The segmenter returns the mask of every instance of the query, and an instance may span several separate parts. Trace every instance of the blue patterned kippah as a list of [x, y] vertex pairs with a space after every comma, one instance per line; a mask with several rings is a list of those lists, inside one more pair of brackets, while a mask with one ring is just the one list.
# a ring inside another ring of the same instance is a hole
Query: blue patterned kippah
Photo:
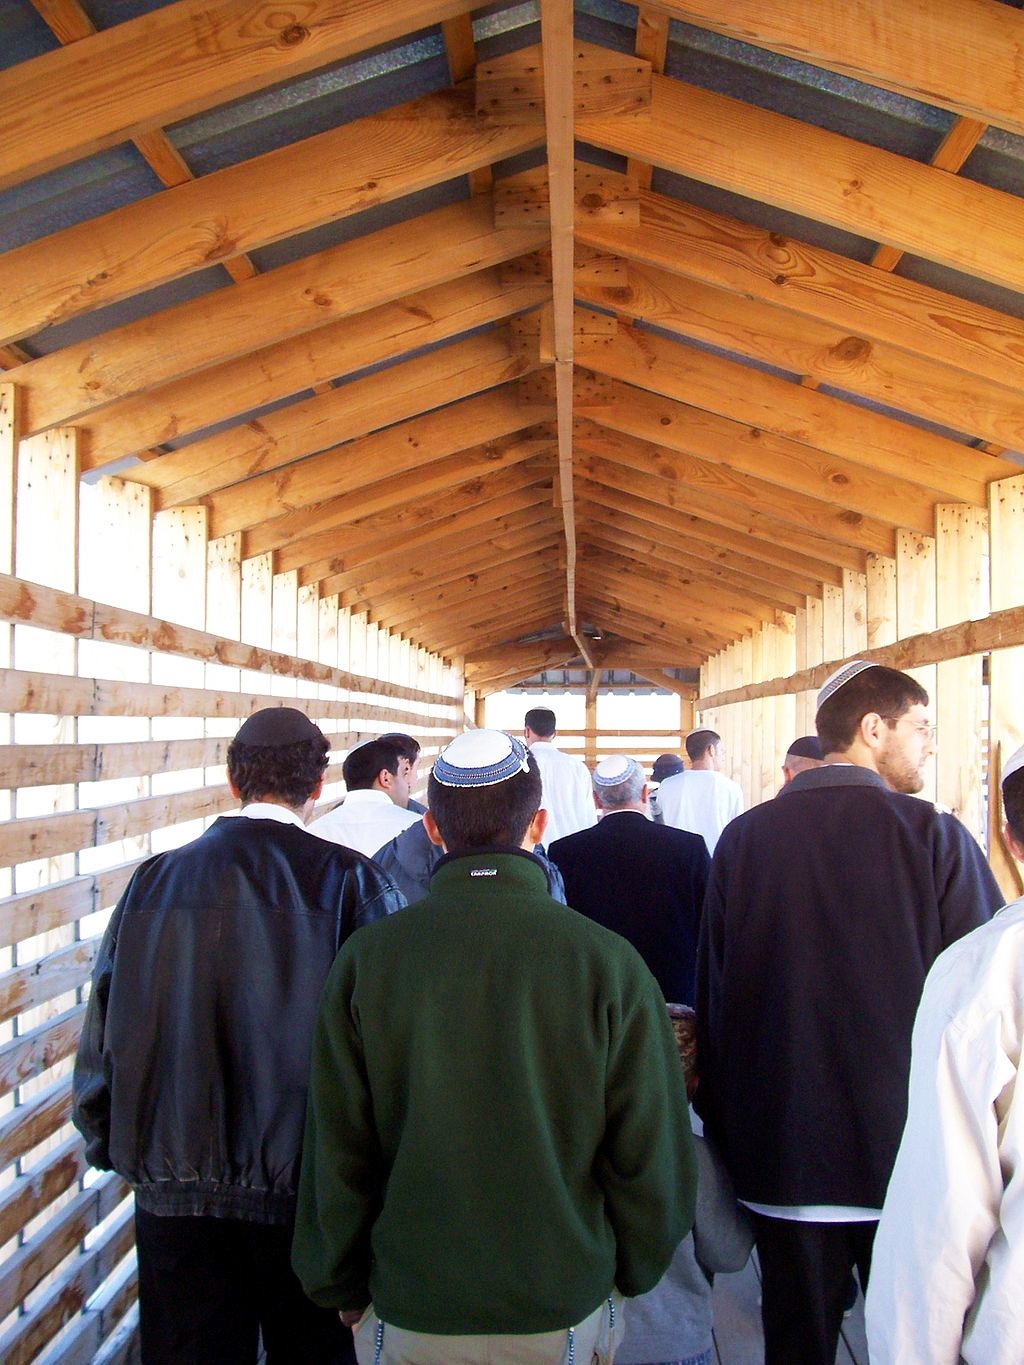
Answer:
[[594, 771], [593, 780], [595, 786], [602, 787], [608, 787], [617, 786], [628, 779], [634, 770], [639, 766], [636, 761], [624, 755], [618, 754], [606, 758], [599, 763]]
[[862, 672], [877, 665], [870, 661], [857, 659], [848, 662], [835, 671], [826, 679], [817, 695], [817, 709], [820, 710], [823, 705], [827, 701], [846, 684]]
[[435, 761], [432, 772], [435, 779], [445, 786], [466, 788], [495, 785], [529, 769], [527, 750], [521, 741], [502, 731], [486, 729], [476, 729], [460, 734], [448, 744]]

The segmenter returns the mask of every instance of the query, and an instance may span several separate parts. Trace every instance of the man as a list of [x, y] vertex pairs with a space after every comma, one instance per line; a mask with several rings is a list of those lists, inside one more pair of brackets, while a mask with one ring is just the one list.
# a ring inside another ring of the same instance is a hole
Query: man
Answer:
[[356, 1355], [363, 1365], [476, 1365], [488, 1359], [515, 1362], [608, 1361], [621, 1332], [620, 1297], [653, 1288], [693, 1219], [695, 1167], [682, 1070], [658, 986], [630, 944], [549, 898], [543, 871], [529, 852], [544, 834], [540, 775], [521, 742], [499, 731], [477, 730], [458, 736], [440, 755], [429, 778], [426, 828], [448, 850], [424, 901], [354, 937], [340, 955], [323, 994], [315, 1042], [293, 1263], [309, 1296], [356, 1324]]
[[698, 931], [710, 860], [702, 837], [652, 822], [646, 815], [647, 789], [641, 765], [622, 754], [604, 759], [594, 771], [594, 798], [602, 817], [596, 826], [549, 844], [549, 855], [563, 875], [568, 903], [583, 914], [628, 939], [639, 952], [661, 987], [665, 1000], [693, 1006]]
[[259, 711], [244, 722], [227, 752], [228, 784], [243, 806], [239, 816], [218, 818], [195, 842], [147, 860], [133, 876], [110, 921], [99, 952], [75, 1070], [73, 1115], [92, 1165], [117, 1171], [135, 1190], [142, 1360], [148, 1365], [214, 1365], [255, 1359], [261, 1329], [268, 1362], [334, 1363], [352, 1356], [335, 1318], [307, 1301], [289, 1264], [313, 1024], [318, 993], [340, 945], [353, 930], [402, 906], [392, 883], [366, 858], [313, 837], [303, 826], [321, 789], [329, 745], [320, 730], [298, 710], [281, 707]]
[[422, 816], [406, 808], [410, 798], [409, 763], [401, 751], [406, 747], [402, 739], [395, 737], [380, 737], [363, 743], [352, 749], [343, 762], [342, 773], [346, 786], [345, 801], [311, 822], [310, 832], [322, 838], [354, 849], [370, 857], [391, 837], [419, 821]]
[[[399, 774], [404, 778], [410, 793], [416, 786], [418, 779], [418, 768], [421, 752], [421, 747], [418, 741], [410, 735], [400, 732], [388, 732], [380, 738], [397, 743], [400, 762]], [[404, 808], [421, 816], [427, 807], [409, 794]]]
[[822, 763], [822, 752], [817, 735], [807, 735], [794, 740], [785, 754], [782, 767], [784, 786], [789, 784], [798, 773], [820, 767]]
[[873, 1235], [905, 1118], [911, 1029], [926, 971], [942, 949], [987, 919], [1002, 899], [976, 842], [955, 818], [914, 797], [934, 744], [924, 688], [904, 673], [856, 659], [834, 673], [821, 690], [816, 721], [824, 766], [797, 775], [777, 796], [733, 821], [722, 834], [712, 865], [698, 952], [697, 1033], [702, 1076], [695, 1101], [710, 1135], [719, 1140], [739, 1198], [753, 1211], [763, 1278], [762, 1315], [768, 1365], [832, 1365], [852, 1267], [866, 1287]]
[[545, 708], [532, 708], [526, 712], [524, 737], [541, 775], [543, 787], [543, 807], [547, 812], [546, 836], [549, 843], [567, 835], [592, 826], [597, 822], [592, 796], [590, 772], [584, 763], [561, 751], [553, 742], [556, 735], [556, 717], [552, 710]]
[[743, 810], [742, 788], [721, 771], [724, 760], [724, 749], [721, 738], [715, 731], [706, 728], [696, 730], [687, 736], [685, 745], [691, 764], [690, 769], [665, 779], [659, 787], [658, 802], [665, 824], [702, 835], [712, 856], [723, 828]]
[[660, 783], [668, 777], [684, 771], [684, 764], [681, 758], [675, 754], [662, 754], [655, 760], [652, 770], [651, 781], [653, 785], [649, 786], [648, 799], [648, 810], [651, 817], [656, 823], [664, 824], [664, 817], [658, 803], [658, 794]]
[[[1024, 1354], [1024, 1221], [1019, 1192], [1024, 1173], [1024, 1094], [1017, 1103], [1016, 1089], [1024, 1039], [1024, 899], [1019, 899], [942, 954], [929, 974], [914, 1027], [908, 1116], [877, 1234], [866, 1318], [872, 1360], [882, 1365], [921, 1361], [933, 1365], [1018, 1365]], [[1006, 764], [1002, 783], [1006, 843], [1017, 860], [1024, 861], [1024, 751], [1021, 747]]]

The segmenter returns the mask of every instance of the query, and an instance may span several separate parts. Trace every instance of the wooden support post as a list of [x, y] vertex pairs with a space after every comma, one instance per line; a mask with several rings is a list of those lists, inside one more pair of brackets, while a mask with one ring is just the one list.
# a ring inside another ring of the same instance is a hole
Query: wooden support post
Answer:
[[[984, 839], [982, 739], [983, 729], [983, 685], [981, 656], [969, 656], [937, 664], [935, 711], [938, 735], [936, 760], [938, 801], [956, 813], [975, 836]], [[985, 616], [989, 587], [983, 576], [988, 558], [988, 516], [983, 510], [956, 504], [936, 508], [937, 625], [941, 627]]]
[[[897, 533], [897, 639], [936, 629], [935, 538], [899, 529]], [[936, 670], [934, 665], [907, 670], [928, 691], [933, 716], [936, 690]], [[927, 766], [922, 796], [931, 800], [936, 800], [936, 778], [935, 763], [933, 759]]]
[[[1004, 893], [1009, 897], [1020, 895], [1022, 887], [1020, 870], [1005, 845], [1002, 835], [1001, 775], [1002, 765], [1024, 740], [1024, 647], [993, 651], [990, 659], [989, 722], [989, 777], [988, 792], [989, 852], [990, 863]], [[1023, 476], [991, 484], [990, 488], [991, 588], [991, 611], [1024, 604], [1024, 583], [1020, 569], [1020, 547], [1024, 542], [1024, 480]]]

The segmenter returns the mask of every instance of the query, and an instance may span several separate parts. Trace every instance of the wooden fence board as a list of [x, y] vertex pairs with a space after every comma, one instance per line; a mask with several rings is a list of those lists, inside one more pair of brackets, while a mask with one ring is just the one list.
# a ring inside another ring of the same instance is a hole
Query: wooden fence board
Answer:
[[0, 948], [74, 922], [93, 912], [113, 905], [119, 897], [130, 876], [143, 860], [136, 859], [96, 875], [77, 878], [35, 889], [0, 900]]
[[27, 1010], [44, 1003], [83, 985], [89, 978], [99, 945], [99, 937], [76, 942], [29, 963], [14, 968], [0, 975], [0, 1021], [10, 1019]]
[[3, 1169], [50, 1137], [71, 1120], [71, 1077], [67, 1076], [56, 1081], [28, 1102], [16, 1108], [0, 1122], [0, 1169]]
[[72, 1055], [76, 1050], [84, 1013], [84, 1005], [79, 1005], [41, 1026], [27, 1032], [0, 1048], [0, 1095], [6, 1094], [32, 1077], [41, 1074], [58, 1062]]

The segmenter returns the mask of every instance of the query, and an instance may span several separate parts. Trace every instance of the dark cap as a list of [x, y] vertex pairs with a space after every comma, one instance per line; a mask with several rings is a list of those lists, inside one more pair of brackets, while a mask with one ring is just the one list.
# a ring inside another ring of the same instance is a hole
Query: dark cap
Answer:
[[235, 736], [235, 742], [253, 747], [276, 747], [311, 741], [325, 742], [325, 737], [321, 731], [303, 712], [291, 707], [280, 706], [263, 709], [256, 712], [244, 722]]
[[652, 780], [659, 783], [668, 777], [684, 771], [684, 764], [682, 758], [675, 754], [662, 754], [655, 760], [652, 770]]
[[787, 751], [787, 757], [791, 756], [819, 760], [823, 758], [820, 744], [817, 736], [809, 735], [797, 739], [792, 743]]

